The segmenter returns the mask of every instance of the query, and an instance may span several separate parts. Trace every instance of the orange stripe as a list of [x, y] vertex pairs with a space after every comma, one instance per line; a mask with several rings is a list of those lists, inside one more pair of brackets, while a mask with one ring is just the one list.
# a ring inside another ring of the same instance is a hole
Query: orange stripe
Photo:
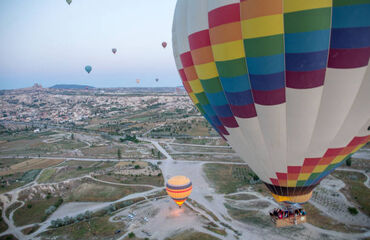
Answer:
[[240, 5], [241, 11], [241, 19], [244, 20], [258, 17], [271, 15], [284, 13], [283, 12], [283, 5], [281, 0], [245, 0], [247, 1], [242, 1]]
[[177, 190], [174, 190], [166, 188], [167, 191], [173, 193], [182, 193], [187, 192], [192, 190], [192, 187], [188, 188], [184, 190], [179, 190], [181, 191]]
[[197, 75], [196, 71], [194, 66], [189, 66], [191, 67], [188, 67], [184, 69], [187, 79], [187, 81], [197, 80], [196, 79], [198, 78]]
[[214, 60], [211, 46], [209, 46], [201, 48], [191, 51], [191, 54], [193, 59], [194, 65], [199, 65], [211, 62], [215, 61]]
[[230, 42], [242, 39], [241, 24], [240, 22], [232, 22], [234, 23], [230, 23], [222, 25], [212, 28], [209, 30], [211, 42], [212, 42], [212, 45], [228, 42]]

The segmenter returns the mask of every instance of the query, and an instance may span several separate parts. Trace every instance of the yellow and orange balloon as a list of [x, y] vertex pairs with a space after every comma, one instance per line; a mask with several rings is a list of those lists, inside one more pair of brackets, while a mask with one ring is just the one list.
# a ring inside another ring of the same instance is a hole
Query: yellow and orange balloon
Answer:
[[166, 186], [166, 190], [168, 194], [176, 203], [180, 208], [184, 202], [185, 202], [192, 191], [192, 183], [190, 179], [185, 176], [175, 176], [171, 178], [167, 182]]

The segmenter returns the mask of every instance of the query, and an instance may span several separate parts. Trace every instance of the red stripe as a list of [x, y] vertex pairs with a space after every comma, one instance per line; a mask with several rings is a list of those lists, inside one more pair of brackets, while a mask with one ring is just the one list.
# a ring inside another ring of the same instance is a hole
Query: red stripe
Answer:
[[207, 28], [206, 30], [200, 31], [192, 34], [188, 36], [190, 47], [190, 49], [193, 50], [211, 45], [209, 33], [209, 31]]
[[184, 69], [180, 69], [179, 72], [181, 78], [183, 82], [186, 82], [187, 80], [186, 75]]
[[226, 5], [213, 10], [208, 13], [209, 24], [209, 28], [212, 28], [221, 25], [233, 22], [239, 22], [240, 20], [240, 3], [236, 3], [234, 4]]
[[306, 89], [318, 87], [323, 85], [324, 84], [326, 68], [325, 69], [313, 70], [315, 71], [300, 72], [286, 71], [286, 87], [290, 88], [299, 89]]
[[364, 142], [362, 141], [366, 141], [367, 137], [368, 136], [363, 136], [365, 137], [356, 137], [352, 139], [352, 141], [346, 146], [356, 146], [361, 144], [362, 143]]
[[328, 149], [324, 155], [323, 157], [325, 157], [338, 156], [343, 149], [344, 148], [331, 148], [333, 149]]
[[288, 173], [300, 173], [301, 167], [299, 166], [288, 166]]
[[173, 190], [166, 188], [166, 191], [173, 193], [182, 193], [187, 192], [192, 190], [192, 187], [189, 187], [191, 188], [186, 188], [188, 189], [184, 190], [179, 191]]
[[180, 57], [182, 64], [184, 68], [189, 67], [194, 65], [193, 62], [192, 58], [191, 53], [189, 50], [188, 52], [186, 52], [180, 55]]
[[303, 167], [304, 166], [313, 166], [317, 165], [317, 164], [320, 160], [322, 158], [306, 158], [304, 161]]
[[370, 46], [365, 48], [341, 49], [330, 49], [328, 65], [329, 68], [340, 68], [344, 69], [349, 68], [357, 68], [367, 66], [369, 61], [370, 53]]
[[281, 104], [285, 102], [285, 88], [280, 88], [282, 89], [271, 90], [269, 91], [253, 90], [252, 89], [254, 101], [256, 104], [265, 105], [274, 105]]
[[256, 117], [257, 115], [255, 107], [253, 103], [252, 104], [244, 105], [245, 106], [230, 105], [231, 110], [236, 117], [245, 118], [249, 118]]

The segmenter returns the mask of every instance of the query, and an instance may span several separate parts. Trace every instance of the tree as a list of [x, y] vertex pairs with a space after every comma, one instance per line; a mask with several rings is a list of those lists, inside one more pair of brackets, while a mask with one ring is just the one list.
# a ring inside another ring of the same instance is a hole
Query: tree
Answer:
[[120, 159], [121, 159], [121, 150], [119, 148], [117, 151], [117, 158]]
[[74, 140], [74, 133], [72, 133], [71, 136], [71, 140]]
[[128, 235], [129, 238], [135, 238], [137, 236], [132, 232], [131, 231]]
[[153, 147], [151, 150], [153, 157], [155, 155]]
[[158, 159], [161, 159], [161, 154], [159, 150], [157, 154]]
[[351, 166], [351, 158], [349, 157], [346, 161], [346, 165], [349, 166]]

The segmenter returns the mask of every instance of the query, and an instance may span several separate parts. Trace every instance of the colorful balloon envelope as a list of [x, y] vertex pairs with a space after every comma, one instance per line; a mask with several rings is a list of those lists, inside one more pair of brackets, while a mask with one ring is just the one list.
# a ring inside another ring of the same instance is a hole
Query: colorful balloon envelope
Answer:
[[66, 2], [70, 5], [72, 1], [73, 0], [66, 0]]
[[369, 20], [370, 4], [362, 1], [321, 0], [316, 1], [294, 0], [217, 0], [179, 0], [176, 7], [173, 26], [173, 48], [176, 64], [184, 86], [194, 104], [213, 127], [249, 165], [265, 184], [278, 202], [303, 203], [310, 199], [313, 189], [324, 178], [370, 140], [369, 130], [370, 102], [370, 71], [368, 67], [370, 52], [370, 24]]
[[162, 47], [165, 48], [167, 47], [167, 42], [162, 42]]
[[166, 186], [166, 190], [168, 194], [176, 203], [180, 208], [185, 201], [186, 201], [192, 190], [192, 183], [188, 177], [184, 176], [175, 176], [171, 178], [167, 182]]
[[136, 79], [136, 83], [139, 84], [140, 83], [140, 79]]
[[90, 65], [86, 65], [88, 66], [85, 66], [85, 70], [88, 74], [89, 73], [92, 71], [92, 67]]
[[115, 48], [113, 48], [112, 51], [115, 55], [117, 51], [117, 49]]

